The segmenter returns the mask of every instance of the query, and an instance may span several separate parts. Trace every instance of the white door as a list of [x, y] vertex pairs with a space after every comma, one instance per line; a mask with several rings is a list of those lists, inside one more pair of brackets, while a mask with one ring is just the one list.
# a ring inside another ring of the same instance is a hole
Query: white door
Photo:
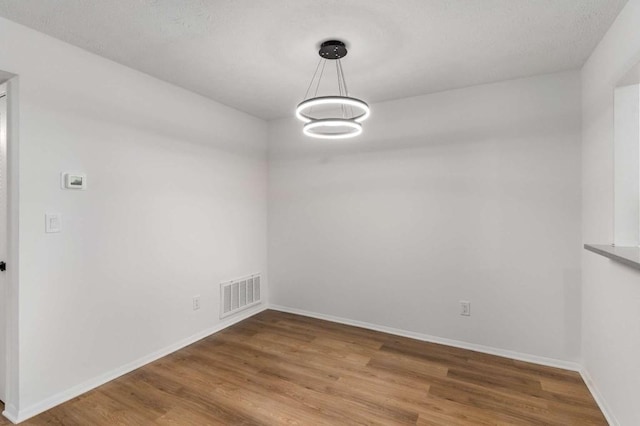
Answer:
[[[0, 262], [6, 262], [7, 256], [8, 237], [7, 216], [7, 111], [7, 100], [4, 86], [0, 86]], [[6, 273], [4, 270], [4, 263], [0, 263], [0, 400], [5, 402], [6, 368], [6, 309], [5, 302], [7, 286]]]

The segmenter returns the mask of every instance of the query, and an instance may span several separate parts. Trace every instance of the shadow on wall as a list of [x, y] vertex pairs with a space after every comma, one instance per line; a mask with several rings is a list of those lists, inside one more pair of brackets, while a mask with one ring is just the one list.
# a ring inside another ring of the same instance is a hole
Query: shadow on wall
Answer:
[[[53, 82], [38, 93], [38, 106], [47, 108], [46, 115], [55, 114], [60, 121], [68, 117], [115, 125], [149, 135], [156, 135], [159, 146], [165, 141], [178, 141], [200, 145], [244, 156], [262, 158], [266, 149], [264, 144], [266, 124], [263, 132], [250, 132], [255, 124], [263, 121], [248, 114], [241, 117], [242, 113], [204, 97], [160, 81], [145, 78], [140, 83], [151, 87], [146, 93], [159, 93], [157, 97], [150, 96], [140, 97], [137, 92], [122, 87], [115, 81], [83, 78], [78, 77], [78, 84], [66, 85], [61, 81]], [[247, 125], [240, 125], [241, 128], [229, 126], [228, 122], [237, 122], [244, 119]], [[173, 92], [171, 99], [167, 101], [166, 91]], [[24, 94], [24, 98], [28, 101], [28, 94]], [[193, 104], [202, 107], [196, 109]]]
[[15, 76], [15, 74], [14, 74], [0, 70], [0, 83], [4, 83], [5, 82], [11, 78]]
[[529, 122], [508, 122], [499, 127], [482, 126], [450, 129], [452, 130], [438, 129], [416, 130], [413, 135], [407, 134], [382, 136], [379, 134], [389, 132], [377, 132], [375, 127], [367, 129], [360, 139], [336, 141], [320, 141], [305, 137], [302, 133], [296, 138], [300, 143], [299, 147], [289, 149], [285, 152], [279, 152], [277, 157], [271, 156], [272, 160], [276, 162], [289, 160], [296, 161], [321, 158], [325, 161], [330, 161], [333, 157], [350, 156], [377, 152], [394, 151], [419, 150], [430, 147], [477, 144], [515, 140], [545, 138], [567, 136], [571, 134], [567, 129], [566, 122], [576, 119], [569, 113], [564, 116], [555, 116], [551, 119], [544, 118], [545, 126], [540, 126], [541, 117], [531, 117]]
[[292, 118], [272, 122], [270, 130], [270, 159], [276, 161], [301, 160], [320, 157], [328, 159], [334, 156], [357, 155], [365, 153], [406, 150], [429, 147], [477, 144], [491, 142], [543, 139], [571, 135], [575, 126], [580, 126], [580, 117], [576, 112], [576, 103], [567, 102], [560, 94], [567, 93], [567, 84], [579, 91], [579, 82], [575, 77], [575, 71], [530, 79], [514, 91], [513, 86], [518, 86], [519, 81], [506, 82], [381, 103], [373, 105], [371, 118], [365, 122], [362, 136], [352, 139], [332, 141], [314, 139], [302, 135], [302, 124]]

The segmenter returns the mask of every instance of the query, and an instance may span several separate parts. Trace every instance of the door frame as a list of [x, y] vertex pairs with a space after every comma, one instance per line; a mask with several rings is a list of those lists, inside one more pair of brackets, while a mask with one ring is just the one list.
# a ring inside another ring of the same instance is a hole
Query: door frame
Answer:
[[[4, 262], [8, 261], [8, 247], [9, 243], [8, 238], [8, 191], [7, 186], [9, 181], [7, 176], [8, 170], [7, 118], [7, 92], [5, 83], [0, 85], [0, 181], [0, 199], [4, 199], [4, 206], [0, 200], [0, 245], [3, 249], [0, 252], [0, 259]], [[5, 304], [8, 293], [7, 289], [8, 285], [7, 272], [0, 272], [0, 310], [3, 314], [0, 323], [0, 336], [2, 340], [0, 347], [0, 381], [0, 400], [6, 401], [6, 350], [7, 346], [6, 337], [6, 324], [7, 318]]]
[[7, 122], [6, 137], [7, 197], [7, 248], [5, 287], [0, 290], [4, 293], [5, 331], [4, 354], [0, 354], [0, 362], [5, 362], [5, 409], [2, 414], [13, 422], [17, 421], [19, 410], [19, 342], [18, 338], [19, 302], [19, 181], [19, 102], [19, 78], [15, 76], [0, 83], [0, 92], [6, 93], [6, 108]]

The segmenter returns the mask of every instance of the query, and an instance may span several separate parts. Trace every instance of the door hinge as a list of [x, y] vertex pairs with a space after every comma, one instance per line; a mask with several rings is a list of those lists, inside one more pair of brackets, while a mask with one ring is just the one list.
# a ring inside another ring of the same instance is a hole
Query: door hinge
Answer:
[[3, 260], [1, 263], [0, 261], [0, 271], [6, 271], [6, 264]]

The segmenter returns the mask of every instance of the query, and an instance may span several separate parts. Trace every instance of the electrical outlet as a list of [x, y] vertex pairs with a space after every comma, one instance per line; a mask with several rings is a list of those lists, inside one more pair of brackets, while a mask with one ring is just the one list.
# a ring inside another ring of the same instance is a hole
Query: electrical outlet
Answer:
[[194, 296], [193, 299], [193, 310], [199, 310], [200, 308], [200, 296]]
[[470, 308], [470, 302], [468, 301], [460, 301], [460, 315], [465, 316], [469, 316], [471, 315]]

